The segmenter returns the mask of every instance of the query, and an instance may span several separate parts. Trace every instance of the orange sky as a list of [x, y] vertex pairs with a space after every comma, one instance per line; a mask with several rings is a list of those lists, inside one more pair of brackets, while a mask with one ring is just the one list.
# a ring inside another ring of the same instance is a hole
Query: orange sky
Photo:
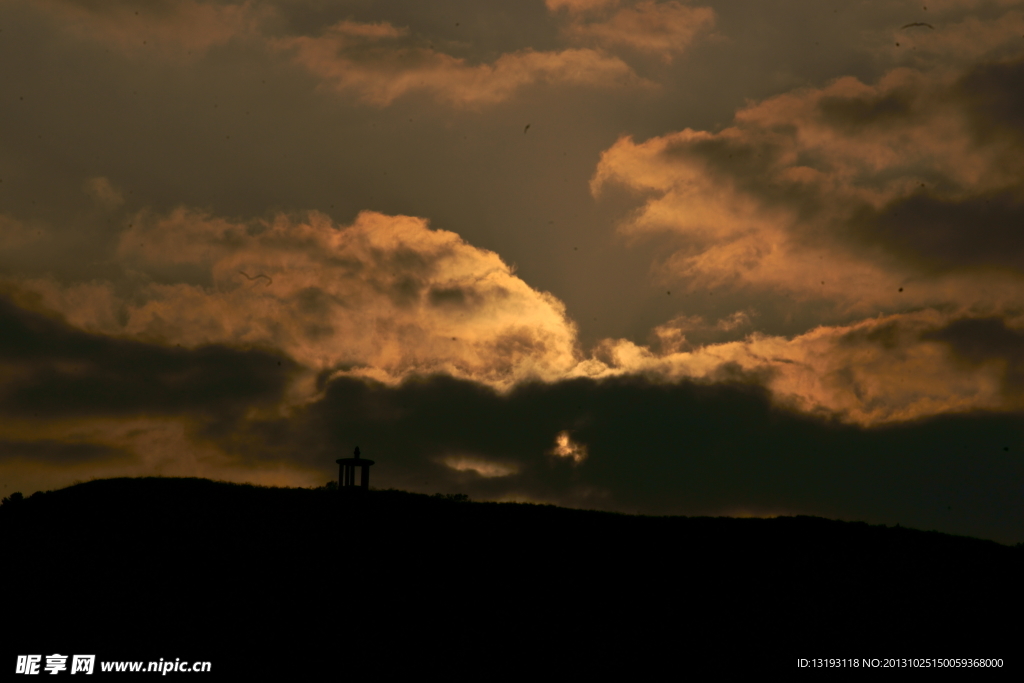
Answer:
[[[333, 476], [333, 450], [361, 446], [381, 463], [379, 484], [426, 491], [462, 489], [474, 496], [693, 514], [794, 512], [920, 525], [1008, 540], [1024, 533], [1020, 504], [1024, 345], [1024, 1], [699, 3], [610, 0], [391, 3], [7, 0], [0, 11], [0, 291], [9, 334], [0, 361], [0, 468], [5, 493], [51, 488], [94, 477], [160, 473], [309, 487]], [[749, 432], [763, 411], [779, 417], [750, 438], [767, 450], [745, 462], [727, 433], [686, 448], [676, 428], [701, 410], [702, 400]], [[868, 471], [892, 467], [914, 429], [932, 439], [948, 427], [971, 454], [922, 450], [899, 487], [874, 489]], [[842, 432], [891, 457], [821, 454], [804, 486], [744, 484], [752, 471], [771, 471], [762, 481], [790, 482], [802, 466], [793, 453]], [[682, 480], [729, 451], [734, 474], [708, 475], [698, 495]], [[628, 453], [604, 429], [616, 424], [623, 433], [644, 433], [645, 453]], [[467, 392], [491, 410], [469, 419], [446, 402]], [[675, 474], [624, 475], [649, 456]], [[836, 472], [864, 467], [864, 483], [843, 487]], [[359, 397], [360, 420], [330, 416]], [[569, 402], [530, 408], [530, 391]]]

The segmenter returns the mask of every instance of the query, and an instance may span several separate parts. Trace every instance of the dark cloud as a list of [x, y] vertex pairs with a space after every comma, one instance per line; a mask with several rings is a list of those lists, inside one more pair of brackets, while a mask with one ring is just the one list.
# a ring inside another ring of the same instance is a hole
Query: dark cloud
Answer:
[[857, 347], [866, 343], [875, 344], [887, 350], [893, 350], [901, 347], [901, 331], [899, 322], [895, 321], [869, 329], [860, 329], [849, 332], [840, 337], [839, 343], [845, 346]]
[[1024, 267], [1024, 235], [1020, 228], [1024, 223], [1024, 186], [1009, 190], [959, 198], [936, 196], [923, 186], [917, 193], [890, 203], [878, 212], [867, 208], [852, 223], [862, 225], [861, 235], [931, 272], [966, 267], [990, 266], [1019, 270]]
[[1010, 61], [978, 64], [971, 69], [959, 80], [952, 92], [954, 97], [962, 98], [970, 105], [970, 113], [974, 131], [979, 140], [987, 143], [1000, 141], [1003, 137], [1010, 136], [1017, 145], [1024, 141], [1024, 91], [1019, 87], [1024, 77], [1024, 58]]
[[438, 287], [433, 287], [429, 293], [429, 299], [431, 304], [437, 306], [441, 306], [464, 307], [467, 303], [467, 297], [464, 289], [457, 287], [442, 288]]
[[542, 3], [523, 3], [513, 7], [499, 0], [479, 0], [474, 2], [446, 1], [433, 3], [428, 7], [413, 0], [398, 0], [383, 6], [374, 2], [343, 3], [297, 2], [275, 3], [275, 11], [289, 34], [316, 35], [325, 27], [346, 20], [368, 23], [388, 22], [396, 26], [413, 27], [414, 32], [405, 39], [410, 46], [432, 46], [458, 56], [476, 60], [492, 58], [496, 55], [523, 48], [526, 37], [534, 49], [553, 49], [563, 44], [557, 37], [557, 24], [547, 21], [547, 13]]
[[38, 416], [114, 415], [151, 413], [200, 414], [225, 411], [232, 413], [251, 405], [271, 403], [280, 399], [290, 376], [298, 369], [295, 363], [284, 355], [268, 351], [212, 345], [191, 349], [168, 347], [84, 332], [55, 318], [17, 306], [10, 299], [0, 296], [0, 365], [5, 365], [14, 376], [4, 383], [0, 401], [0, 412]]
[[966, 319], [958, 320], [940, 329], [922, 335], [922, 339], [943, 342], [949, 345], [957, 358], [968, 364], [976, 366], [995, 361], [1005, 364], [1004, 379], [1004, 391], [1013, 396], [1020, 396], [1024, 390], [1024, 331], [1008, 328], [1003, 318]]
[[[1019, 84], [1024, 77], [1024, 59], [973, 65], [951, 87], [938, 87], [933, 83], [921, 82], [893, 90], [848, 98], [823, 98], [817, 102], [825, 121], [852, 131], [870, 127], [907, 127], [923, 124], [931, 111], [943, 108], [963, 116], [975, 138], [964, 147], [985, 158], [988, 165], [983, 172], [960, 176], [955, 165], [943, 170], [940, 165], [915, 169], [922, 181], [915, 191], [898, 197], [877, 210], [866, 205], [850, 219], [855, 231], [923, 269], [932, 272], [959, 267], [993, 266], [1020, 270], [1024, 265], [1024, 247], [1019, 228], [1024, 222], [1024, 186], [1020, 182], [1020, 155], [1013, 151], [1024, 142], [1024, 101]], [[943, 133], [934, 125], [936, 137]], [[964, 183], [965, 178], [971, 178], [974, 184]]]
[[[372, 474], [374, 485], [424, 491], [464, 492], [478, 499], [517, 498], [576, 506], [658, 514], [815, 514], [940, 530], [1016, 542], [1024, 536], [1024, 505], [1018, 493], [1024, 481], [1024, 438], [1019, 415], [976, 414], [945, 417], [881, 428], [867, 429], [799, 415], [773, 406], [765, 389], [722, 377], [720, 384], [660, 383], [631, 376], [601, 381], [583, 379], [521, 386], [504, 396], [474, 383], [444, 377], [418, 378], [393, 388], [353, 379], [335, 379], [327, 385], [324, 397], [290, 419], [250, 423], [238, 446], [222, 444], [244, 458], [298, 459], [302, 465], [321, 468], [326, 478], [336, 476], [333, 460], [348, 455], [356, 444], [377, 463]], [[560, 433], [587, 450], [581, 461], [552, 454]]]
[[131, 461], [131, 454], [122, 449], [102, 444], [82, 442], [67, 442], [56, 440], [13, 440], [1, 439], [0, 444], [0, 461], [19, 459], [41, 464], [66, 466], [73, 465], [107, 463], [111, 461]]
[[817, 104], [823, 121], [838, 128], [855, 129], [868, 126], [903, 125], [915, 114], [915, 103], [918, 93], [910, 89], [900, 89], [880, 94], [858, 97], [840, 97], [836, 96], [822, 97]]
[[[867, 157], [843, 172], [855, 174], [856, 185], [882, 191], [899, 179], [923, 178], [911, 192], [903, 192], [878, 208], [857, 198], [832, 196], [833, 189], [781, 176], [779, 168], [805, 167], [831, 174], [841, 168], [839, 156], [830, 155], [828, 149], [805, 148], [798, 140], [809, 123], [774, 121], [750, 139], [710, 136], [672, 142], [661, 152], [667, 160], [684, 160], [695, 155], [706, 162], [711, 176], [723, 184], [730, 183], [762, 201], [766, 207], [790, 207], [799, 219], [791, 229], [804, 244], [819, 244], [851, 234], [885, 249], [926, 272], [987, 265], [1018, 269], [1024, 266], [1024, 246], [1018, 226], [1024, 223], [1024, 186], [1014, 183], [965, 185], [956, 166], [926, 165], [908, 153], [907, 158], [894, 158], [872, 173], [865, 172], [874, 162]], [[977, 138], [964, 147], [982, 155], [990, 144], [1013, 148], [1024, 138], [1024, 100], [1017, 85], [1024, 76], [1024, 61], [977, 65], [950, 88], [925, 79], [914, 79], [894, 87], [864, 88], [856, 95], [824, 95], [814, 100], [820, 126], [831, 135], [840, 134], [832, 143], [837, 149], [848, 135], [849, 141], [862, 140], [865, 149], [879, 144], [878, 136], [919, 135], [931, 128], [936, 136], [944, 135], [933, 116], [940, 107], [971, 122]], [[1013, 173], [1014, 158], [1000, 153], [989, 171]], [[846, 204], [849, 218], [823, 231], [821, 225], [834, 220], [835, 209]], [[912, 153], [927, 150], [931, 141], [923, 141]]]

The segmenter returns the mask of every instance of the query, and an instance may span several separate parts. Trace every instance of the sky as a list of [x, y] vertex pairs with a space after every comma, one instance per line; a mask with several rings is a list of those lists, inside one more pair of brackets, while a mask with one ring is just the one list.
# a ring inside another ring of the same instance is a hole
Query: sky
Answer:
[[716, 2], [605, 0], [327, 2], [323, 0], [0, 0], [0, 479], [3, 496], [112, 476], [194, 476], [278, 486], [322, 486], [357, 444], [373, 466], [373, 486], [648, 514], [763, 516], [804, 514], [930, 529], [1016, 543], [1024, 536], [1024, 0], [723, 0]]

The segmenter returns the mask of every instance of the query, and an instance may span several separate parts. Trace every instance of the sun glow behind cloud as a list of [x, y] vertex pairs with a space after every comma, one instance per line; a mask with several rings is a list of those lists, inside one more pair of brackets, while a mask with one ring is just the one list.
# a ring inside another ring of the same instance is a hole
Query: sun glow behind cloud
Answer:
[[[718, 462], [741, 493], [751, 461], [770, 471], [783, 455], [729, 439], [741, 429], [718, 414], [756, 421], [762, 409], [814, 441], [838, 433], [859, 446], [849, 462], [862, 463], [890, 435], [915, 426], [1010, 420], [1024, 408], [1024, 183], [1020, 82], [1024, 76], [1024, 15], [1018, 0], [867, 3], [820, 10], [807, 1], [769, 9], [758, 3], [556, 0], [504, 9], [456, 2], [421, 10], [371, 3], [350, 8], [279, 1], [0, 2], [9, 101], [0, 111], [0, 234], [4, 335], [0, 336], [0, 407], [11, 415], [0, 432], [0, 465], [9, 481], [34, 470], [46, 479], [154, 472], [309, 485], [323, 482], [334, 458], [372, 429], [399, 484], [427, 489], [455, 481], [476, 495], [637, 509], [646, 495], [665, 510], [695, 512], [678, 502], [701, 499], [704, 465]], [[640, 482], [636, 501], [617, 478], [635, 454], [619, 439], [620, 419], [670, 474]], [[972, 449], [1010, 459], [1019, 441], [1011, 429], [987, 445], [946, 438], [920, 461], [975, 466], [953, 456]], [[814, 511], [783, 498], [747, 498], [709, 501], [702, 511]], [[792, 470], [812, 469], [838, 455], [814, 453]], [[684, 453], [676, 447], [707, 425], [709, 435]], [[702, 415], [677, 432], [683, 412]]]
[[550, 451], [552, 455], [562, 458], [567, 458], [578, 464], [584, 461], [587, 457], [587, 449], [585, 445], [575, 443], [572, 439], [569, 431], [562, 431], [557, 434], [555, 438], [555, 447]]

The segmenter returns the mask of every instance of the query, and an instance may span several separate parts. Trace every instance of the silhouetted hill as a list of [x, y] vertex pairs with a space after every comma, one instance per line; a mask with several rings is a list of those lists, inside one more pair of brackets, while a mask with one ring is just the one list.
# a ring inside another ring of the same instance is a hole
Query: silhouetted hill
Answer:
[[264, 670], [337, 672], [347, 667], [485, 674], [514, 667], [541, 666], [548, 658], [572, 671], [626, 664], [636, 670], [670, 663], [682, 672], [725, 653], [732, 669], [748, 661], [766, 669], [795, 669], [796, 657], [1012, 657], [1021, 603], [1022, 550], [972, 538], [808, 517], [765, 519], [642, 517], [535, 505], [462, 502], [393, 490], [343, 496], [336, 491], [266, 488], [193, 479], [148, 478], [95, 481], [5, 504], [0, 510], [9, 617], [18, 626], [10, 644], [18, 653], [90, 652], [107, 659], [175, 658], [211, 660], [219, 673]]

